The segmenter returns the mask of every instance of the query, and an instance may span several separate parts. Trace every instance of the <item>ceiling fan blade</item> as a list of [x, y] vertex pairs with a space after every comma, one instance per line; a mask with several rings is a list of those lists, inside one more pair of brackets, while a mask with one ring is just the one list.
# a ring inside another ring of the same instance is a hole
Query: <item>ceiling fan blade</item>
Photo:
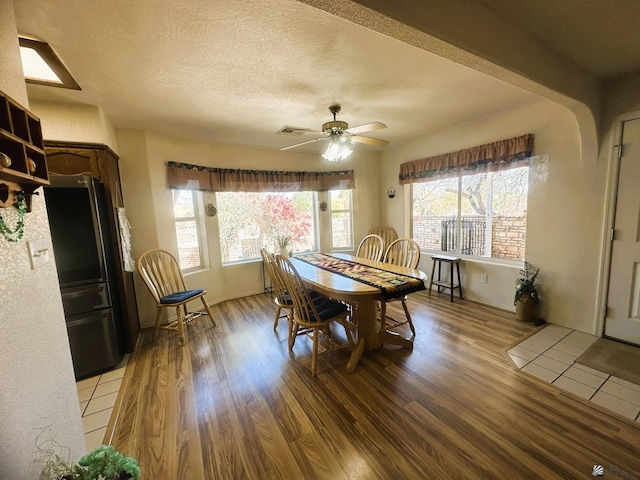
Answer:
[[386, 140], [356, 135], [354, 135], [349, 137], [353, 142], [362, 143], [375, 146], [383, 147], [387, 146], [390, 142]]
[[387, 126], [380, 122], [373, 122], [349, 128], [346, 132], [353, 134], [357, 134], [368, 131], [382, 129], [387, 128]]
[[318, 138], [299, 143], [285, 147], [284, 147], [279, 150], [286, 150], [290, 149], [307, 144], [322, 140], [326, 140], [330, 137], [321, 137], [319, 138]]

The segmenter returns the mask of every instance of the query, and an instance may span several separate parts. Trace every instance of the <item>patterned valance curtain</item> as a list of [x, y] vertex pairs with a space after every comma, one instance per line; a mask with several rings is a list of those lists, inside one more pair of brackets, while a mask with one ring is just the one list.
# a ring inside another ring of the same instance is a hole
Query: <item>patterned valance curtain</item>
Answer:
[[283, 192], [341, 190], [354, 188], [354, 179], [353, 170], [320, 172], [280, 171], [225, 169], [205, 167], [169, 161], [168, 166], [168, 183], [170, 188], [222, 192]]
[[428, 181], [434, 177], [442, 178], [451, 177], [456, 177], [469, 174], [502, 170], [525, 165], [530, 161], [533, 150], [533, 134], [528, 134], [521, 136], [503, 140], [459, 151], [407, 162], [400, 165], [399, 184], [405, 184]]

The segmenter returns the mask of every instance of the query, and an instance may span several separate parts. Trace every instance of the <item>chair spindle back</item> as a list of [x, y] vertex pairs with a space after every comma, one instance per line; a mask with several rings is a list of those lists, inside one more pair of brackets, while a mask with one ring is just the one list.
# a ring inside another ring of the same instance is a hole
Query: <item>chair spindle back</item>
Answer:
[[174, 255], [168, 251], [161, 249], [153, 249], [145, 251], [139, 258], [138, 263], [138, 270], [145, 283], [149, 289], [156, 302], [160, 304], [160, 299], [170, 294], [181, 291], [187, 290], [184, 278], [180, 269], [178, 261]]
[[275, 298], [282, 304], [288, 303], [286, 297], [286, 288], [281, 278], [275, 256], [269, 252], [265, 248], [261, 248], [260, 251], [266, 270], [271, 280], [272, 286], [272, 292]]
[[383, 239], [384, 245], [384, 252], [388, 248], [393, 241], [399, 238], [398, 234], [394, 228], [385, 226], [380, 227], [376, 227], [371, 229], [368, 233], [371, 234], [375, 234], [379, 236]]
[[320, 317], [307, 288], [295, 267], [287, 257], [278, 253], [275, 258], [277, 268], [286, 290], [290, 297], [294, 306], [294, 314], [296, 322], [303, 326], [308, 326], [320, 322]]
[[381, 261], [384, 250], [384, 241], [380, 236], [373, 234], [369, 234], [363, 238], [357, 248], [356, 253], [356, 257], [364, 258], [375, 261]]
[[401, 238], [392, 242], [387, 249], [384, 256], [383, 262], [414, 269], [417, 268], [420, 258], [420, 247], [412, 238]]

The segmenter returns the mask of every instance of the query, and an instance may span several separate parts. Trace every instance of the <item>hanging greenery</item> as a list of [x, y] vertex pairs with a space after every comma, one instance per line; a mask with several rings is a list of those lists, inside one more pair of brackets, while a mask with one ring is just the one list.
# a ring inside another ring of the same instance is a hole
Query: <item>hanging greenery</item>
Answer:
[[0, 232], [5, 239], [10, 242], [18, 242], [22, 239], [24, 232], [24, 217], [26, 209], [24, 192], [20, 191], [17, 194], [17, 202], [16, 207], [18, 211], [18, 221], [14, 229], [9, 228], [1, 214], [0, 215]]

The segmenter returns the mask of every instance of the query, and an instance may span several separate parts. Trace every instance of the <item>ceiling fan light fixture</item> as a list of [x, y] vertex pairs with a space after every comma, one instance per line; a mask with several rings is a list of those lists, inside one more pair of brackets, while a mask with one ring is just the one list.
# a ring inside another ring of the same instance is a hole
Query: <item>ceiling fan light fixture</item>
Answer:
[[[314, 139], [301, 142], [281, 148], [280, 150], [286, 150], [319, 141], [329, 141], [329, 145], [322, 157], [327, 160], [333, 162], [346, 159], [352, 152], [351, 144], [355, 143], [362, 143], [379, 147], [384, 147], [390, 143], [388, 141], [361, 135], [359, 134], [367, 131], [387, 128], [386, 125], [380, 122], [373, 122], [350, 128], [347, 123], [336, 119], [336, 115], [341, 109], [340, 105], [333, 105], [328, 108], [333, 115], [333, 121], [324, 123], [322, 127], [322, 133], [327, 135], [318, 137]], [[295, 127], [285, 127], [276, 133], [284, 134], [286, 129], [292, 129]], [[297, 129], [301, 130], [312, 131], [309, 129]], [[292, 134], [287, 131], [286, 134]]]
[[349, 146], [350, 142], [348, 138], [343, 136], [334, 136], [330, 139], [330, 143], [325, 153], [321, 156], [326, 160], [331, 162], [335, 162], [340, 160], [344, 160], [350, 156], [353, 150]]

